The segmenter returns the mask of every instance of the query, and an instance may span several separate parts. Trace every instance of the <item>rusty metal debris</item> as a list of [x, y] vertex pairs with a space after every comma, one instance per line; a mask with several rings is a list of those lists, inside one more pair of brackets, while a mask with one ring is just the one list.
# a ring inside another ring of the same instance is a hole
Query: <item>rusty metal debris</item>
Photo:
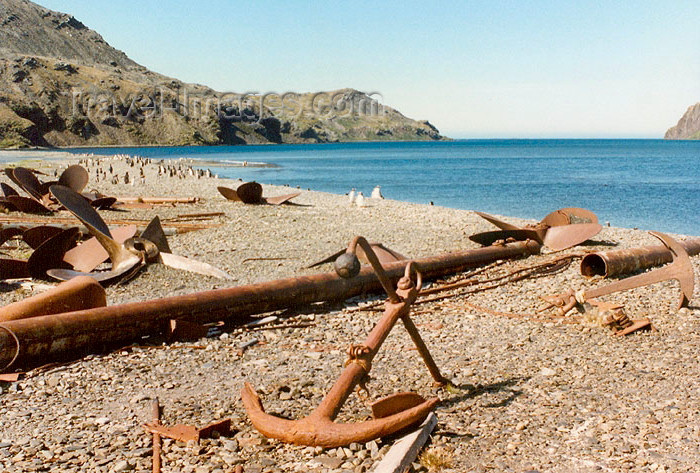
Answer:
[[530, 239], [534, 240], [555, 251], [563, 250], [580, 244], [599, 233], [602, 229], [595, 214], [587, 209], [577, 208], [563, 208], [550, 213], [537, 224], [520, 227], [510, 224], [490, 215], [480, 212], [475, 213], [500, 228], [502, 230], [475, 234], [469, 237], [472, 241], [484, 245], [491, 245], [499, 241], [510, 240], [520, 241]]
[[185, 442], [192, 442], [199, 443], [201, 439], [211, 438], [219, 435], [228, 437], [231, 433], [231, 419], [226, 419], [218, 421], [201, 428], [183, 424], [178, 424], [174, 426], [166, 426], [161, 423], [161, 409], [158, 399], [154, 399], [151, 405], [152, 421], [143, 425], [146, 431], [152, 434], [153, 440], [152, 473], [160, 473], [162, 462], [162, 437], [166, 437]]
[[[371, 268], [365, 266], [356, 277], [348, 280], [331, 273], [320, 274], [215, 290], [165, 298], [35, 317], [28, 319], [4, 322], [0, 331], [0, 367], [9, 367], [15, 360], [18, 365], [30, 365], [47, 362], [58, 358], [77, 357], [84, 353], [104, 349], [105, 344], [119, 344], [147, 336], [165, 333], [170, 320], [182, 319], [203, 324], [221, 321], [246, 322], [248, 316], [277, 310], [301, 307], [315, 302], [344, 300], [350, 297], [378, 290], [381, 286]], [[455, 273], [503, 259], [515, 258], [538, 253], [541, 247], [536, 241], [512, 243], [502, 247], [488, 247], [430, 257], [416, 260], [424, 278], [433, 278]], [[397, 262], [385, 265], [386, 276], [394, 283], [403, 276], [405, 263]]]
[[415, 300], [422, 285], [422, 276], [417, 263], [409, 262], [405, 265], [403, 277], [398, 281], [396, 290], [370, 246], [364, 238], [356, 237], [349, 246], [347, 252], [339, 257], [335, 262], [336, 273], [343, 278], [351, 279], [360, 273], [360, 264], [356, 254], [356, 246], [362, 247], [388, 297], [384, 314], [362, 345], [350, 345], [344, 371], [318, 407], [308, 417], [298, 420], [288, 420], [265, 413], [262, 403], [251, 384], [246, 383], [240, 395], [252, 424], [264, 435], [286, 442], [301, 445], [332, 447], [347, 445], [353, 442], [366, 442], [392, 433], [423, 421], [438, 402], [437, 398], [427, 400], [418, 395], [398, 394], [383, 400], [379, 412], [386, 416], [355, 424], [342, 424], [334, 422], [343, 405], [356, 386], [366, 390], [365, 383], [371, 369], [373, 360], [395, 324], [400, 319], [409, 333], [429, 371], [436, 383], [443, 384], [449, 381], [443, 377], [409, 316], [410, 306]]
[[631, 320], [627, 315], [622, 304], [612, 303], [593, 299], [588, 302], [583, 304], [583, 308], [586, 313], [591, 312], [595, 312], [595, 317], [600, 325], [608, 328], [613, 332], [615, 336], [625, 336], [641, 330], [652, 330], [651, 320], [647, 318], [635, 320]]
[[[673, 258], [672, 252], [665, 245], [654, 245], [628, 249], [623, 249], [591, 253], [585, 256], [581, 262], [581, 274], [585, 276], [595, 276], [612, 277], [636, 272], [657, 266], [672, 262]], [[691, 239], [679, 242], [690, 257], [700, 254], [700, 239]]]
[[[153, 219], [139, 238], [131, 237], [122, 242], [115, 240], [107, 225], [95, 209], [88, 204], [80, 195], [65, 186], [53, 185], [50, 190], [54, 197], [68, 210], [83, 223], [107, 253], [112, 264], [110, 271], [88, 272], [64, 269], [49, 269], [46, 273], [55, 279], [66, 280], [81, 275], [88, 275], [106, 284], [116, 281], [122, 281], [134, 276], [140, 268], [151, 262], [158, 262], [175, 268], [226, 279], [233, 279], [230, 275], [208, 264], [169, 253], [170, 248], [158, 217]], [[89, 255], [91, 264], [82, 266], [88, 268], [99, 259], [91, 248]], [[74, 253], [73, 257], [80, 263], [80, 257], [76, 258]]]
[[300, 195], [300, 192], [287, 194], [281, 196], [271, 197], [263, 197], [263, 191], [262, 186], [258, 183], [253, 181], [240, 184], [235, 190], [227, 187], [220, 186], [216, 189], [227, 199], [233, 201], [239, 201], [248, 204], [266, 204], [278, 205], [283, 204]]
[[157, 433], [161, 436], [185, 442], [192, 442], [199, 443], [201, 439], [211, 438], [216, 435], [227, 436], [231, 434], [231, 419], [228, 418], [223, 420], [217, 421], [200, 428], [191, 425], [181, 424], [177, 424], [173, 426], [166, 426], [159, 423], [149, 423], [145, 424], [145, 428], [152, 433]]
[[563, 315], [567, 313], [577, 305], [608, 294], [653, 284], [671, 279], [677, 280], [680, 284], [681, 293], [678, 308], [686, 306], [692, 298], [694, 287], [694, 271], [687, 252], [680, 244], [669, 236], [659, 232], [650, 232], [650, 234], [659, 239], [672, 254], [673, 262], [665, 267], [620, 280], [601, 287], [585, 291], [570, 291], [566, 293], [542, 298], [550, 304], [542, 310], [557, 306], [559, 314]]

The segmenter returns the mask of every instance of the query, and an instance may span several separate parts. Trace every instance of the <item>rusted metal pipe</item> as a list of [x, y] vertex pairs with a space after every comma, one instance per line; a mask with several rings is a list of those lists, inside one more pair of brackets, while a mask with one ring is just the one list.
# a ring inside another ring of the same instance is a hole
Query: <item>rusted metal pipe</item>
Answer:
[[[581, 261], [581, 274], [585, 276], [594, 276], [613, 277], [643, 270], [668, 263], [673, 260], [671, 252], [668, 248], [662, 245], [652, 245], [634, 248], [606, 251], [588, 254]], [[678, 242], [685, 249], [689, 256], [694, 256], [700, 254], [700, 239], [693, 239]]]
[[[152, 300], [12, 321], [0, 324], [0, 367], [4, 367], [16, 357], [18, 362], [24, 364], [47, 362], [59, 357], [76, 357], [77, 353], [100, 349], [107, 343], [123, 343], [148, 335], [154, 335], [166, 331], [170, 320], [184, 319], [199, 323], [239, 320], [245, 321], [247, 316], [271, 311], [297, 307], [320, 301], [337, 301], [378, 290], [381, 286], [370, 266], [362, 269], [357, 277], [345, 280], [333, 273], [318, 274]], [[538, 253], [542, 245], [533, 241], [515, 243], [500, 247], [487, 247], [415, 260], [425, 279], [434, 278], [476, 267], [498, 260], [520, 257]], [[386, 264], [387, 277], [394, 283], [403, 276], [405, 261]]]

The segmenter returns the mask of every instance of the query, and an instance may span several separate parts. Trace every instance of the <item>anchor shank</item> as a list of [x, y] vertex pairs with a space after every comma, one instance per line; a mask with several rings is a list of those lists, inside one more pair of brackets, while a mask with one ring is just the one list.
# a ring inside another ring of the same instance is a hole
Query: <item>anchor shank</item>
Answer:
[[[315, 418], [322, 417], [334, 420], [345, 402], [356, 386], [367, 373], [362, 364], [351, 359], [339, 378], [317, 408], [310, 416]], [[362, 357], [362, 361], [370, 364], [399, 318], [408, 313], [410, 302], [392, 303], [387, 301], [385, 313], [370, 333], [365, 341], [363, 346], [369, 350]]]
[[624, 291], [643, 286], [649, 285], [669, 279], [676, 279], [675, 273], [675, 269], [670, 266], [655, 270], [651, 272], [645, 273], [619, 280], [604, 286], [590, 290], [585, 292], [584, 297], [588, 300], [616, 292]]

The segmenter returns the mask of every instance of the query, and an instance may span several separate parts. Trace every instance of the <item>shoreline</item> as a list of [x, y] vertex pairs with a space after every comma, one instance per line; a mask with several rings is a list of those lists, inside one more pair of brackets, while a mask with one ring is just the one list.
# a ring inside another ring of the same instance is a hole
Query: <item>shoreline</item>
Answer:
[[[369, 387], [373, 399], [404, 390], [442, 399], [437, 408], [438, 425], [426, 450], [446, 456], [453, 466], [442, 471], [497, 470], [581, 471], [594, 465], [615, 471], [648, 468], [658, 471], [691, 471], [700, 460], [697, 445], [683, 441], [697, 434], [700, 399], [690, 394], [700, 389], [697, 373], [700, 369], [700, 310], [695, 296], [690, 308], [676, 311], [678, 284], [667, 282], [610, 296], [607, 300], [623, 303], [630, 318], [650, 317], [657, 331], [617, 339], [601, 327], [553, 318], [505, 317], [488, 312], [528, 314], [543, 306], [539, 296], [606, 284], [606, 280], [581, 278], [576, 263], [546, 277], [515, 282], [490, 290], [414, 306], [412, 317], [443, 374], [453, 381], [454, 389], [436, 389], [402, 327], [395, 327], [373, 365]], [[175, 441], [163, 440], [167, 466], [175, 471], [230, 469], [244, 463], [247, 472], [369, 472], [394, 442], [390, 439], [339, 449], [295, 447], [263, 438], [248, 421], [238, 395], [244, 381], [254, 382], [268, 411], [300, 419], [318, 404], [341, 371], [346, 345], [362, 341], [379, 317], [379, 312], [353, 310], [363, 297], [340, 304], [319, 304], [300, 311], [274, 313], [286, 327], [256, 331], [235, 328], [214, 337], [192, 342], [156, 343], [144, 339], [137, 346], [107, 354], [90, 356], [70, 365], [33, 372], [17, 383], [1, 385], [0, 466], [28, 471], [36, 458], [52, 462], [55, 471], [72, 471], [74, 463], [94, 471], [109, 471], [122, 461], [137, 471], [150, 469], [150, 438], [140, 426], [150, 418], [150, 400], [157, 397], [165, 411], [164, 423], [202, 425], [231, 416], [235, 435], [203, 441], [196, 452]], [[414, 258], [477, 247], [467, 236], [494, 227], [470, 211], [396, 201], [366, 199], [366, 207], [349, 207], [347, 196], [303, 190], [293, 206], [246, 205], [225, 200], [216, 190], [217, 185], [236, 186], [238, 180], [186, 177], [158, 178], [156, 164], [145, 169], [146, 183], [133, 186], [95, 180], [96, 166], [91, 166], [89, 185], [108, 195], [200, 197], [198, 203], [121, 212], [101, 211], [102, 218], [172, 218], [179, 215], [224, 212], [208, 221], [220, 226], [167, 237], [174, 253], [210, 263], [230, 273], [237, 281], [225, 281], [151, 264], [126, 285], [107, 288], [108, 304], [133, 302], [331, 271], [331, 264], [310, 270], [304, 267], [346, 246], [358, 234]], [[502, 265], [505, 272], [563, 255], [598, 249], [625, 248], [657, 243], [654, 238], [639, 230], [606, 227], [591, 243], [558, 253], [548, 252]], [[353, 394], [342, 411], [341, 422], [360, 422], [366, 417], [367, 407]], [[3, 286], [2, 305], [40, 291], [45, 285]], [[265, 197], [290, 193], [290, 187], [262, 185]], [[122, 160], [104, 160], [102, 167], [112, 165], [118, 175], [132, 169]], [[74, 155], [69, 161], [45, 161], [49, 172], [80, 160]], [[261, 342], [239, 354], [238, 347], [254, 338]], [[700, 273], [700, 257], [691, 258], [696, 276]], [[533, 222], [507, 217], [513, 224]], [[629, 415], [638, 416], [639, 422], [629, 423]]]

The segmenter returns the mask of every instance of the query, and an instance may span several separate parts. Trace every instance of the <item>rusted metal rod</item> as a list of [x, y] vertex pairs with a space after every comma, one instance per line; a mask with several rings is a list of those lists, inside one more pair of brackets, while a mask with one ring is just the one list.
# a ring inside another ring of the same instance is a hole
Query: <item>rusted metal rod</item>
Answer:
[[[162, 441], [161, 436], [158, 432], [153, 432], [153, 445], [152, 454], [153, 458], [152, 465], [152, 473], [161, 473], [161, 459]], [[160, 425], [160, 406], [157, 398], [152, 401], [152, 419], [154, 424]]]
[[[59, 357], [76, 357], [78, 353], [102, 348], [105, 343], [119, 343], [161, 333], [166, 330], [170, 320], [184, 319], [200, 323], [237, 320], [246, 321], [249, 315], [303, 306], [313, 302], [345, 300], [350, 297], [378, 290], [381, 286], [371, 267], [366, 266], [353, 279], [344, 279], [333, 273], [318, 274], [152, 300], [11, 321], [0, 325], [0, 372], [16, 357], [20, 364], [44, 363]], [[538, 253], [542, 246], [534, 241], [518, 242], [501, 247], [487, 247], [415, 260], [425, 279], [444, 276], [499, 260], [519, 257]], [[404, 274], [405, 261], [386, 264], [387, 277], [394, 283]]]
[[[588, 254], [581, 261], [581, 274], [585, 276], [596, 276], [613, 277], [639, 271], [669, 263], [673, 260], [671, 252], [668, 248], [662, 245], [652, 245], [634, 248], [606, 251]], [[693, 239], [678, 242], [685, 249], [689, 256], [694, 256], [700, 254], [700, 239]]]

